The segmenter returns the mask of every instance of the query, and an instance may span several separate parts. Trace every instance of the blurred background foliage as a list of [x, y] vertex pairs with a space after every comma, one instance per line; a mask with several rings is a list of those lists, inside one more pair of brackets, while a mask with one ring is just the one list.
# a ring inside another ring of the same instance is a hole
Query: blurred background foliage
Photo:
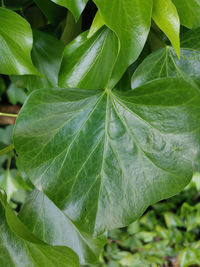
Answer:
[[[104, 251], [101, 256], [101, 262], [100, 267], [106, 266], [111, 267], [129, 266], [136, 267], [191, 267], [200, 266], [200, 169], [196, 168], [196, 172], [191, 182], [184, 191], [170, 199], [162, 201], [150, 207], [140, 219], [126, 228], [109, 231], [106, 245]], [[70, 12], [48, 0], [46, 0], [47, 4], [41, 5], [40, 1], [22, 0], [5, 0], [4, 3], [6, 7], [14, 10], [27, 19], [33, 28], [53, 35], [62, 41], [65, 45], [77, 36], [82, 31], [89, 29], [97, 9], [93, 3], [89, 1], [84, 11], [82, 16], [76, 24]], [[21, 173], [17, 170], [15, 150], [6, 154], [0, 156], [0, 187], [6, 191], [10, 205], [18, 212], [21, 206], [32, 189], [30, 184], [25, 183]], [[28, 94], [28, 90], [31, 86], [27, 77], [21, 76], [12, 76], [0, 75], [0, 112], [18, 113]], [[12, 144], [12, 131], [16, 119], [0, 117], [0, 150]], [[160, 47], [159, 42], [152, 46], [155, 38], [153, 34], [155, 30], [155, 25], [149, 36], [149, 39], [139, 60], [130, 67], [118, 85], [119, 90], [126, 79], [130, 82], [127, 76], [131, 77], [134, 70], [146, 55]], [[33, 48], [33, 61], [37, 66], [37, 33], [36, 31]], [[160, 32], [160, 38], [164, 40], [165, 36]], [[64, 46], [60, 43], [60, 55]], [[36, 80], [35, 85], [42, 82]], [[187, 30], [182, 27], [182, 31]], [[129, 87], [128, 83], [125, 87]]]

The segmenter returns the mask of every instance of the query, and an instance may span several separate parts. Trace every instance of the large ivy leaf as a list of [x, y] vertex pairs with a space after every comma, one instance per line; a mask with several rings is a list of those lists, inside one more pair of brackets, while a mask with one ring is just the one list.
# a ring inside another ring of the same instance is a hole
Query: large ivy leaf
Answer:
[[98, 7], [100, 14], [104, 21], [106, 25], [112, 29], [117, 35], [120, 41], [120, 50], [118, 58], [116, 65], [114, 69], [113, 76], [110, 82], [111, 87], [118, 82], [129, 65], [133, 63], [137, 59], [143, 48], [147, 38], [149, 31], [151, 23], [152, 4], [152, 0], [117, 0], [94, 0], [94, 1]]
[[60, 5], [69, 9], [73, 14], [76, 20], [76, 22], [79, 18], [86, 5], [86, 3], [89, 1], [87, 0], [50, 0], [52, 1], [59, 5]]
[[34, 30], [33, 33], [34, 40], [32, 54], [32, 58], [35, 65], [38, 69], [43, 75], [43, 77], [38, 76], [34, 75], [28, 75], [17, 77], [11, 78], [17, 85], [25, 88], [31, 91], [36, 89], [40, 89], [52, 87], [58, 87], [58, 74], [61, 62], [62, 55], [64, 48], [64, 44], [53, 36], [37, 30]]
[[105, 238], [101, 237], [95, 239], [83, 232], [79, 230], [73, 222], [68, 218], [43, 194], [35, 189], [28, 198], [26, 202], [22, 208], [20, 212], [19, 217], [33, 234], [48, 244], [55, 245], [60, 245], [69, 247], [75, 251], [78, 254], [81, 264], [93, 264], [98, 263], [99, 255], [105, 243]]
[[114, 33], [110, 30], [104, 27], [89, 39], [87, 38], [88, 32], [85, 32], [79, 36], [65, 48], [64, 52], [60, 71], [59, 76], [59, 83], [60, 87], [64, 87], [90, 89], [100, 89], [106, 87], [110, 78], [117, 56], [118, 50], [118, 42], [117, 38]]
[[134, 90], [123, 93], [104, 91], [64, 89], [34, 91], [23, 107], [18, 117], [14, 133], [14, 142], [19, 158], [20, 165], [37, 188], [45, 193], [73, 222], [80, 230], [96, 234], [102, 233], [107, 229], [123, 226], [129, 224], [140, 216], [148, 205], [177, 193], [189, 182], [192, 176], [193, 162], [199, 147], [200, 102], [200, 95], [196, 88], [181, 80], [171, 79], [165, 79], [152, 82]]
[[180, 42], [179, 37], [180, 27], [180, 23], [179, 16], [175, 7], [171, 0], [154, 0], [153, 5], [153, 11], [152, 16], [155, 22], [159, 27], [167, 36], [171, 42], [179, 58], [180, 58]]
[[45, 266], [56, 267], [60, 266], [71, 267], [79, 267], [78, 258], [76, 254], [70, 249], [66, 247], [52, 246], [47, 245], [33, 236], [16, 216], [7, 203], [4, 195], [0, 191], [0, 215], [1, 219], [0, 224], [0, 242], [1, 250], [0, 248], [1, 267], [19, 267], [36, 266], [41, 267]]
[[173, 0], [176, 6], [180, 17], [181, 23], [183, 25], [189, 28], [195, 28], [200, 26], [200, 0]]
[[197, 51], [190, 49], [181, 49], [181, 56], [179, 60], [172, 47], [166, 47], [159, 50], [149, 55], [139, 66], [133, 75], [132, 80], [132, 88], [135, 88], [143, 84], [156, 79], [166, 77], [173, 77], [182, 78], [190, 81], [193, 79], [200, 82], [199, 70], [200, 68], [200, 55], [199, 51]]
[[32, 46], [32, 32], [30, 26], [27, 21], [20, 16], [16, 13], [12, 11], [5, 8], [0, 8], [0, 63], [1, 61], [0, 68], [0, 74], [17, 74], [21, 75], [26, 74], [34, 74], [38, 75], [39, 73], [32, 63], [30, 54]]

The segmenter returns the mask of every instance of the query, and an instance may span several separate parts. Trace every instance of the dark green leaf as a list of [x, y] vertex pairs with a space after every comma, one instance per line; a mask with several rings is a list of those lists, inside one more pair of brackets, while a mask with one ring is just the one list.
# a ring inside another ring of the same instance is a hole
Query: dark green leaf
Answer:
[[113, 74], [112, 79], [110, 82], [111, 87], [118, 82], [129, 65], [130, 65], [137, 59], [143, 48], [147, 38], [149, 31], [151, 23], [152, 4], [152, 0], [133, 0], [129, 1], [119, 0], [94, 0], [99, 9], [100, 14], [104, 21], [106, 25], [112, 29], [117, 35], [119, 39], [120, 43], [120, 50], [118, 58]]
[[19, 215], [19, 217], [29, 229], [33, 233], [40, 239], [49, 244], [54, 245], [58, 245], [67, 246], [71, 248], [78, 254], [81, 264], [93, 264], [98, 262], [99, 255], [105, 243], [104, 237], [100, 237], [96, 239], [93, 238], [77, 228], [75, 224], [68, 218], [43, 194], [39, 191], [35, 190], [29, 197], [23, 207]]
[[149, 205], [159, 200], [173, 195], [180, 191], [191, 180], [193, 169], [193, 162], [199, 147], [199, 139], [200, 109], [199, 105], [200, 97], [199, 92], [188, 83], [181, 80], [171, 79], [158, 80], [126, 93], [121, 93], [106, 91], [58, 89], [48, 91], [42, 90], [33, 92], [21, 111], [17, 119], [14, 136], [14, 142], [19, 158], [20, 165], [37, 188], [42, 191], [75, 223], [78, 228], [87, 232], [98, 234], [103, 232], [107, 229], [127, 225], [138, 218]]
[[50, 22], [54, 23], [58, 23], [64, 17], [66, 13], [66, 9], [63, 8], [55, 4], [50, 0], [34, 0], [34, 1], [41, 10], [45, 15]]
[[193, 30], [190, 30], [181, 36], [181, 47], [191, 48], [192, 49], [200, 51], [200, 27]]
[[32, 32], [30, 26], [25, 19], [24, 19], [16, 13], [10, 10], [4, 8], [0, 8], [0, 62], [1, 60], [0, 69], [0, 73], [5, 74], [16, 74], [20, 75], [27, 74], [33, 74], [38, 75], [39, 73], [32, 63], [30, 54], [32, 46]]
[[58, 87], [58, 74], [61, 62], [61, 59], [64, 47], [64, 44], [52, 36], [43, 32], [36, 30], [35, 29], [33, 33], [34, 41], [32, 55], [33, 61], [35, 65], [40, 71], [43, 74], [44, 78], [38, 76], [28, 75], [20, 77], [15, 76], [12, 80], [18, 87], [22, 87], [32, 91], [36, 89], [40, 89], [52, 87]]
[[1, 217], [0, 226], [0, 242], [1, 248], [0, 252], [1, 264], [2, 267], [20, 267], [35, 266], [42, 267], [46, 266], [55, 267], [74, 267], [79, 266], [78, 262], [78, 258], [74, 252], [70, 249], [66, 247], [53, 246], [49, 246], [33, 236], [17, 217], [11, 209], [6, 202], [5, 196], [1, 190], [0, 195], [0, 213]]
[[132, 80], [132, 88], [135, 88], [143, 84], [153, 80], [165, 77], [175, 77], [184, 79], [192, 82], [191, 78], [192, 78], [200, 82], [199, 70], [200, 68], [200, 52], [190, 49], [181, 49], [181, 54], [180, 61], [172, 48], [167, 46], [167, 47], [159, 50], [149, 55], [139, 66], [133, 75]]
[[83, 34], [79, 36], [71, 43], [66, 47], [64, 51], [63, 58], [59, 75], [59, 83], [60, 87], [78, 88], [89, 89], [102, 89], [106, 87], [108, 83], [116, 60], [118, 49], [118, 43], [117, 38], [114, 33], [110, 30], [104, 27], [89, 39], [87, 38], [88, 32], [84, 32]]

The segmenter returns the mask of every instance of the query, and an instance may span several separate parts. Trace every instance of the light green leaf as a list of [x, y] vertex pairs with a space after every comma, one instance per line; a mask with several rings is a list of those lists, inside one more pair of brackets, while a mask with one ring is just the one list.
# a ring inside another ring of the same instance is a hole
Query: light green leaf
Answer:
[[200, 264], [200, 251], [199, 249], [191, 248], [193, 247], [188, 247], [186, 248], [182, 251], [180, 253], [178, 257], [178, 262], [180, 266], [181, 267], [189, 267], [196, 264]]
[[92, 37], [101, 27], [105, 24], [104, 21], [101, 16], [99, 12], [98, 10], [94, 18], [94, 19], [90, 28], [90, 30], [88, 34], [88, 38]]
[[52, 246], [47, 245], [43, 242], [33, 236], [18, 218], [8, 205], [4, 196], [1, 190], [0, 195], [0, 215], [1, 219], [0, 224], [0, 244], [1, 248], [0, 252], [1, 264], [2, 267], [21, 267], [34, 266], [43, 267], [48, 265], [50, 267], [79, 267], [78, 258], [74, 252], [70, 249], [66, 247]]
[[26, 203], [23, 206], [20, 212], [19, 217], [34, 235], [45, 242], [52, 245], [58, 245], [67, 246], [74, 250], [78, 254], [81, 264], [94, 264], [98, 262], [99, 255], [104, 245], [106, 240], [102, 237], [94, 238], [85, 233], [77, 228], [75, 224], [56, 207], [46, 196], [39, 191], [35, 190], [28, 198]]
[[87, 0], [50, 0], [57, 4], [67, 8], [68, 9], [72, 12], [76, 20], [77, 22], [79, 18], [86, 5], [86, 3], [89, 1]]
[[104, 27], [89, 39], [87, 37], [88, 32], [85, 32], [79, 36], [65, 48], [63, 58], [59, 75], [59, 83], [60, 87], [88, 89], [102, 89], [106, 87], [108, 83], [117, 57], [118, 49], [118, 43], [117, 38], [113, 32], [105, 27]]
[[30, 74], [39, 75], [39, 73], [33, 65], [30, 54], [31, 52], [33, 40], [32, 39], [32, 32], [30, 26], [27, 21], [20, 16], [16, 13], [12, 11], [5, 8], [0, 8], [0, 63], [1, 61], [0, 68], [0, 73], [3, 74], [19, 74], [17, 75]]
[[165, 77], [175, 77], [184, 79], [193, 82], [192, 78], [200, 83], [199, 68], [200, 70], [200, 52], [190, 49], [181, 49], [181, 56], [179, 60], [172, 47], [167, 47], [159, 50], [149, 55], [139, 66], [133, 75], [132, 80], [132, 87], [133, 89], [143, 84], [153, 80]]
[[171, 0], [153, 0], [153, 10], [152, 15], [153, 19], [155, 22], [159, 27], [167, 36], [171, 42], [179, 58], [180, 58], [180, 42], [179, 37], [180, 27], [180, 23], [179, 16], [175, 7]]
[[130, 65], [137, 59], [143, 48], [147, 38], [149, 31], [151, 23], [152, 5], [153, 5], [152, 0], [117, 0], [94, 0], [94, 1], [98, 7], [100, 14], [104, 21], [106, 25], [114, 31], [117, 35], [119, 39], [120, 43], [120, 49], [118, 59], [116, 65], [114, 69], [112, 78], [110, 82], [110, 88], [118, 82], [129, 65]]
[[193, 162], [199, 150], [200, 95], [198, 90], [182, 80], [172, 79], [162, 79], [147, 84], [134, 90], [123, 93], [112, 92], [107, 90], [103, 91], [70, 89], [42, 90], [33, 92], [24, 105], [17, 119], [14, 135], [14, 144], [18, 154], [21, 168], [39, 190], [44, 192], [74, 223], [80, 229], [86, 232], [97, 234], [102, 233], [106, 230], [130, 224], [140, 216], [149, 205], [157, 201], [174, 195], [187, 185], [192, 177], [193, 169]]
[[180, 18], [181, 24], [189, 28], [196, 28], [200, 26], [200, 0], [173, 0], [174, 4], [175, 4], [179, 14]]

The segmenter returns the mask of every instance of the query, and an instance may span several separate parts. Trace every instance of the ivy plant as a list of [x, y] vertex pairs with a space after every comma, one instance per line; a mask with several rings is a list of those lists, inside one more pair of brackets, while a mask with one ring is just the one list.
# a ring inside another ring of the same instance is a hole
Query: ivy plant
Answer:
[[30, 192], [17, 216], [7, 203], [6, 192], [10, 201], [12, 193], [5, 182], [0, 184], [4, 190], [0, 194], [0, 209], [1, 217], [0, 245], [1, 266], [65, 266], [94, 265], [98, 263], [108, 230], [129, 225], [138, 219], [150, 205], [177, 194], [190, 182], [200, 151], [200, 1], [158, 0], [95, 0], [91, 1], [83, 0], [26, 0], [13, 2], [4, 0], [0, 9], [0, 71], [3, 81], [9, 82], [8, 98], [13, 104], [24, 103], [18, 115], [2, 113], [0, 115], [17, 117], [14, 128], [12, 142], [0, 151], [0, 156], [14, 150], [21, 179]]

